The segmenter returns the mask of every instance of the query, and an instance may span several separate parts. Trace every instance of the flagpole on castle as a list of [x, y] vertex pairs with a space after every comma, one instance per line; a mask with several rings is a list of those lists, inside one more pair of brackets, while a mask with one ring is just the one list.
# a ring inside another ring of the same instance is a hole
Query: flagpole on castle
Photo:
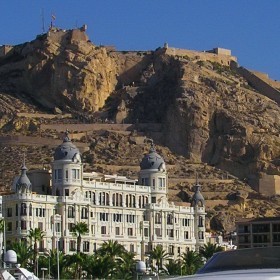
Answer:
[[50, 25], [51, 29], [55, 24], [54, 23], [56, 19], [56, 17], [52, 12], [51, 19], [51, 27]]

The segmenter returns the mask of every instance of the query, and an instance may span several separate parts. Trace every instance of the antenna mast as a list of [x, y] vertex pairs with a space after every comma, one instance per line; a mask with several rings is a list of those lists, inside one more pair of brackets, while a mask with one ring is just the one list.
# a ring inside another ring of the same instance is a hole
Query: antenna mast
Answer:
[[42, 22], [42, 30], [44, 34], [45, 32], [45, 24], [44, 20], [45, 22], [44, 17], [44, 10], [43, 7], [41, 12]]

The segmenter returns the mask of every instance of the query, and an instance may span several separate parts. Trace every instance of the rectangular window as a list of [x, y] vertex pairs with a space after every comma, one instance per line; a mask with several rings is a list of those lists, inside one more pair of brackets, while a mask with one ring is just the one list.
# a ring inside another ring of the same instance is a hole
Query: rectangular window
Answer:
[[8, 222], [7, 225], [7, 231], [12, 231], [12, 222]]
[[72, 251], [76, 251], [76, 241], [74, 240], [70, 240], [69, 245], [69, 250]]
[[134, 244], [130, 244], [130, 252], [133, 253], [134, 253]]
[[135, 223], [135, 215], [128, 214], [127, 217], [127, 222], [131, 223]]
[[38, 228], [43, 231], [43, 222], [38, 222]]
[[12, 217], [12, 208], [7, 208], [7, 217]]
[[83, 244], [83, 252], [89, 252], [89, 247], [90, 245], [89, 241], [84, 241]]
[[184, 238], [185, 240], [189, 239], [189, 232], [188, 231], [184, 231]]
[[116, 236], [120, 235], [120, 229], [121, 228], [117, 227], [115, 229], [115, 235], [118, 235]]
[[122, 214], [113, 214], [113, 221], [116, 222], [122, 222]]
[[101, 234], [104, 235], [106, 234], [106, 226], [101, 226]]
[[71, 171], [72, 175], [72, 179], [76, 180], [80, 179], [80, 170], [78, 169], [72, 169]]
[[57, 180], [62, 180], [62, 169], [57, 169]]
[[149, 178], [142, 178], [141, 183], [142, 181], [142, 185], [147, 186], [149, 185]]
[[133, 228], [128, 228], [128, 236], [133, 236]]
[[27, 222], [22, 220], [21, 223], [21, 228], [22, 230], [26, 230], [27, 228]]
[[59, 223], [55, 223], [55, 231], [56, 233], [60, 233], [61, 231], [61, 224]]
[[162, 219], [162, 214], [160, 213], [156, 213], [155, 216], [155, 223], [157, 224], [161, 224], [162, 220], [161, 217]]
[[174, 255], [174, 246], [173, 245], [169, 245], [168, 249], [168, 253], [171, 255]]
[[184, 218], [186, 219], [182, 219], [182, 222], [183, 226], [190, 226], [190, 219]]
[[155, 235], [156, 233], [157, 237], [162, 237], [162, 232], [160, 228], [156, 228], [155, 231]]
[[149, 229], [148, 228], [144, 228], [144, 236], [147, 237], [149, 236]]
[[68, 223], [68, 228], [69, 232], [73, 232], [73, 229], [75, 225], [74, 223]]
[[75, 216], [75, 210], [73, 206], [69, 206], [68, 209], [68, 218], [74, 218]]
[[66, 170], [65, 173], [65, 178], [67, 182], [68, 180], [68, 170]]
[[100, 221], [108, 221], [109, 219], [109, 214], [107, 213], [100, 213]]
[[168, 237], [173, 238], [174, 236], [174, 230], [172, 229], [167, 229], [167, 235]]
[[69, 196], [69, 189], [65, 189], [65, 196]]
[[280, 224], [274, 224], [272, 225], [273, 227], [273, 232], [280, 232]]
[[164, 188], [165, 188], [165, 178], [158, 178], [158, 181], [159, 187]]

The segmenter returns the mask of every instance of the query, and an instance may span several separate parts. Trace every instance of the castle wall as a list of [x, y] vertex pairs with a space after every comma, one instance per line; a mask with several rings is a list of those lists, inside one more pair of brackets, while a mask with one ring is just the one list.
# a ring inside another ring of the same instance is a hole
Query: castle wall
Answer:
[[72, 132], [75, 131], [80, 131], [78, 132], [87, 131], [107, 130], [120, 131], [132, 131], [135, 129], [145, 131], [161, 132], [162, 125], [158, 123], [140, 123], [133, 125], [135, 124], [117, 124], [99, 123], [95, 123], [93, 124], [79, 124], [77, 127], [77, 124], [41, 124], [39, 129], [43, 130], [50, 129], [58, 131], [63, 132], [67, 129]]
[[270, 196], [275, 195], [280, 195], [280, 176], [276, 175], [271, 175], [263, 174], [262, 178], [260, 178], [259, 183], [259, 192], [262, 194]]
[[196, 59], [198, 60], [216, 62], [226, 66], [230, 66], [232, 62], [237, 62], [237, 58], [228, 54], [227, 49], [225, 52], [217, 53], [202, 52], [189, 50], [176, 48], [167, 48], [163, 49], [165, 53], [169, 55], [183, 57], [187, 57], [192, 59]]
[[279, 104], [280, 104], [280, 91], [273, 87], [262, 79], [256, 75], [251, 71], [250, 71], [243, 67], [240, 67], [236, 69], [239, 74], [241, 75], [255, 88], [263, 95], [273, 100]]

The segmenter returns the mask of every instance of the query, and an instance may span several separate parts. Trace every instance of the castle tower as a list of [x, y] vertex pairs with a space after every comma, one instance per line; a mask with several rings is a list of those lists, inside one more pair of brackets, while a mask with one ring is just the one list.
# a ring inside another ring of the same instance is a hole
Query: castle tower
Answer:
[[83, 168], [80, 153], [78, 149], [71, 141], [68, 135], [68, 131], [66, 131], [65, 136], [63, 140], [63, 143], [56, 148], [54, 154], [54, 160], [52, 164], [52, 194], [59, 196], [70, 196], [71, 192], [78, 188], [82, 187], [82, 180]]
[[151, 203], [159, 203], [159, 201], [167, 199], [167, 183], [168, 177], [167, 175], [165, 163], [163, 159], [156, 151], [152, 139], [151, 141], [151, 145], [149, 153], [145, 154], [140, 164], [141, 169], [139, 173], [139, 184], [149, 186], [151, 187]]
[[192, 197], [191, 201], [191, 205], [194, 209], [194, 236], [196, 240], [196, 250], [200, 250], [198, 249], [205, 244], [205, 218], [206, 214], [205, 209], [205, 201], [203, 196], [200, 191], [202, 186], [198, 184], [198, 180], [196, 180], [196, 184], [194, 186], [194, 194]]
[[16, 183], [16, 192], [19, 193], [31, 193], [32, 191], [32, 185], [26, 173], [27, 173], [27, 167], [25, 165], [25, 157], [24, 155], [23, 164], [21, 168], [21, 174], [19, 178]]

